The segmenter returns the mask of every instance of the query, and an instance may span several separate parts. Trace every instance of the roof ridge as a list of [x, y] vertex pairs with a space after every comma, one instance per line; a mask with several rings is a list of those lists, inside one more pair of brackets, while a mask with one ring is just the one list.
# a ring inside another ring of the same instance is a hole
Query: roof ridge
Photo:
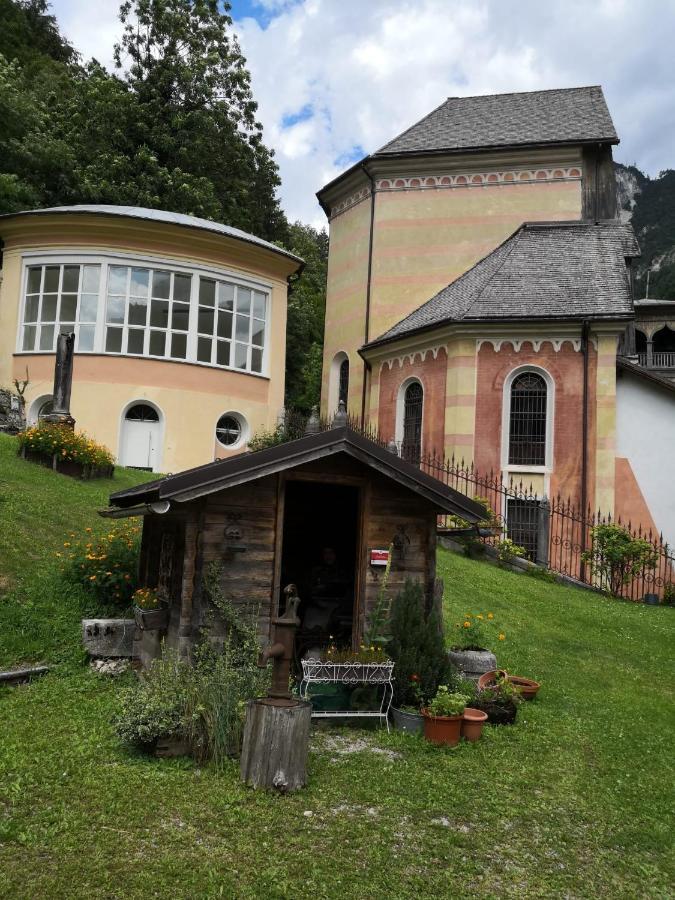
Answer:
[[527, 91], [515, 91], [467, 95], [449, 95], [446, 100], [459, 99], [457, 100], [470, 99], [474, 99], [488, 97], [500, 97], [517, 96], [537, 94], [569, 92], [573, 91], [597, 89], [602, 89], [602, 85], [596, 84], [591, 84], [587, 85], [579, 85], [572, 87], [566, 87], [542, 89], [534, 89]]
[[500, 248], [509, 245], [507, 251], [503, 255], [501, 260], [496, 268], [485, 281], [476, 295], [465, 311], [464, 315], [468, 314], [469, 310], [479, 301], [481, 296], [490, 282], [497, 276], [510, 256], [513, 252], [518, 242], [518, 239], [525, 229], [525, 225], [521, 225], [518, 230], [511, 235], [508, 239], [499, 246]]

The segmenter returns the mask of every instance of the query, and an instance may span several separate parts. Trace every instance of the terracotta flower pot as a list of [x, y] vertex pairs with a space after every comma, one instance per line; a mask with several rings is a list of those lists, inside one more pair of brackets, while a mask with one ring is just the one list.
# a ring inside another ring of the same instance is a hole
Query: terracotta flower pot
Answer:
[[464, 711], [461, 726], [461, 736], [470, 742], [478, 741], [481, 737], [483, 725], [488, 720], [488, 714], [484, 711], [468, 707]]
[[532, 700], [536, 695], [540, 687], [540, 683], [533, 680], [518, 676], [508, 675], [508, 681], [518, 688], [524, 700]]
[[450, 746], [456, 746], [460, 740], [462, 720], [462, 715], [452, 716], [434, 716], [424, 708], [421, 713], [424, 717], [424, 735], [427, 740], [433, 743]]

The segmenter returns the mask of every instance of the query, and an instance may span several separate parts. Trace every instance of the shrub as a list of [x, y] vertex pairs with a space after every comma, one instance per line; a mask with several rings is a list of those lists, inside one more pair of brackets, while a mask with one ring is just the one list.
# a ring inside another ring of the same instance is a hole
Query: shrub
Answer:
[[248, 449], [252, 451], [256, 451], [279, 445], [287, 441], [288, 439], [283, 428], [279, 426], [273, 430], [262, 429], [256, 432], [254, 436], [248, 441]]
[[457, 716], [463, 714], [470, 697], [464, 694], [450, 691], [448, 685], [441, 685], [433, 698], [428, 705], [428, 711], [431, 715], [438, 716]]
[[17, 436], [20, 448], [50, 456], [56, 455], [63, 460], [81, 463], [88, 466], [109, 467], [114, 465], [114, 456], [107, 447], [97, 443], [83, 432], [76, 432], [66, 426], [46, 424], [41, 425], [28, 428]]
[[658, 554], [652, 544], [641, 538], [635, 538], [627, 529], [615, 524], [602, 524], [591, 528], [592, 547], [582, 554], [583, 561], [589, 564], [592, 572], [600, 581], [600, 585], [609, 590], [610, 594], [619, 595], [622, 587], [630, 582], [632, 578], [642, 573], [646, 569], [654, 569], [658, 561]]
[[499, 563], [507, 564], [512, 563], [515, 559], [526, 557], [527, 553], [526, 548], [516, 544], [509, 538], [505, 538], [497, 544], [497, 554]]
[[81, 537], [72, 532], [63, 544], [63, 550], [55, 553], [62, 563], [62, 577], [68, 583], [81, 585], [87, 593], [101, 603], [124, 607], [130, 605], [137, 581], [137, 570], [141, 528], [128, 519], [112, 526], [103, 534], [94, 534], [91, 528], [87, 528]]
[[452, 648], [460, 650], [481, 650], [492, 649], [498, 641], [505, 641], [505, 634], [498, 629], [492, 612], [486, 614], [480, 613], [465, 613], [461, 620], [454, 623], [452, 642]]
[[195, 757], [221, 765], [227, 757], [237, 755], [240, 750], [247, 701], [265, 692], [269, 673], [257, 666], [259, 650], [255, 616], [242, 614], [222, 592], [219, 566], [212, 564], [205, 573], [204, 588], [224, 629], [224, 634], [216, 640], [205, 630], [202, 641], [195, 649], [192, 662], [179, 658], [175, 652], [165, 648], [163, 658], [152, 663], [144, 677], [123, 695], [119, 712], [113, 721], [117, 734], [126, 743], [145, 747], [163, 737], [178, 737], [187, 741]]
[[395, 663], [394, 700], [397, 706], [417, 706], [434, 696], [440, 684], [452, 684], [453, 670], [445, 649], [440, 612], [434, 608], [427, 616], [423, 589], [419, 584], [407, 578], [403, 590], [394, 598], [391, 608], [389, 655]]

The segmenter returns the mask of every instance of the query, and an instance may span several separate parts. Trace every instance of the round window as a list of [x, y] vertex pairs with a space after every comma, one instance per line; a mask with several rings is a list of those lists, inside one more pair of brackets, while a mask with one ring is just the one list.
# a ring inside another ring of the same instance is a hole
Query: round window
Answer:
[[242, 435], [242, 422], [237, 418], [230, 414], [226, 414], [219, 419], [216, 426], [216, 438], [221, 445], [230, 447], [240, 442]]

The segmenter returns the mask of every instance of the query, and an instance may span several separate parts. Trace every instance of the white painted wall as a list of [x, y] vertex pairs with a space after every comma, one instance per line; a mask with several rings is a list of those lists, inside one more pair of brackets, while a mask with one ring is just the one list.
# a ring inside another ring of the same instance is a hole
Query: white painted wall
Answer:
[[617, 381], [616, 456], [628, 459], [657, 526], [669, 544], [675, 545], [675, 394], [630, 373], [623, 371]]

